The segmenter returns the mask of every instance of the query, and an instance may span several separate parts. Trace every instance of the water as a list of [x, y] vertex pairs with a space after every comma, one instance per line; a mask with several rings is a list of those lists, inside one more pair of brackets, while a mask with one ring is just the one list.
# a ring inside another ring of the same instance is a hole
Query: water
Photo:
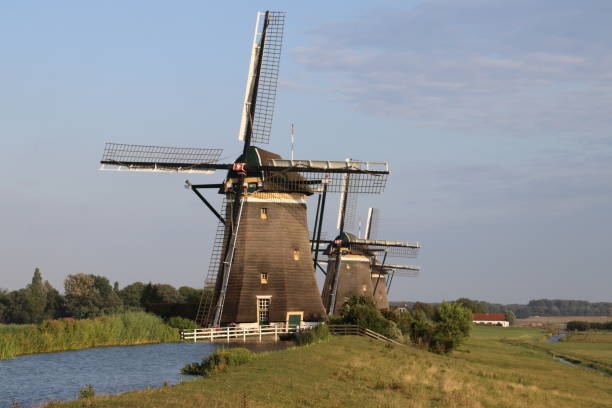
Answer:
[[573, 362], [566, 359], [562, 357], [557, 356], [553, 356], [553, 359], [560, 362], [570, 365], [574, 366], [577, 365]]
[[82, 350], [21, 356], [10, 360], [0, 360], [0, 408], [9, 407], [14, 400], [25, 408], [42, 404], [51, 400], [71, 400], [76, 398], [80, 389], [87, 384], [93, 384], [97, 394], [112, 394], [150, 387], [161, 387], [166, 380], [169, 384], [176, 384], [182, 379], [193, 378], [181, 375], [179, 371], [185, 364], [199, 360], [216, 349], [225, 345], [210, 343], [165, 343], [159, 344], [132, 346], [104, 347]]
[[557, 342], [562, 338], [566, 336], [566, 333], [560, 333], [560, 334], [552, 336], [546, 341], [550, 342]]

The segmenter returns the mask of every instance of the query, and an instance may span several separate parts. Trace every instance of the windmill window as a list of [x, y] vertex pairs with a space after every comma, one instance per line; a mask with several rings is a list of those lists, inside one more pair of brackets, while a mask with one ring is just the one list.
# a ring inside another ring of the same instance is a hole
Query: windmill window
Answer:
[[295, 260], [299, 260], [300, 258], [300, 253], [299, 249], [294, 249], [293, 252], [293, 259]]
[[260, 218], [263, 219], [268, 219], [268, 208], [261, 208], [260, 211]]
[[362, 291], [365, 292], [367, 291], [367, 287], [364, 283], [364, 285], [362, 285]]
[[262, 272], [260, 276], [261, 285], [262, 284], [267, 284], [268, 282], [268, 273], [266, 272]]

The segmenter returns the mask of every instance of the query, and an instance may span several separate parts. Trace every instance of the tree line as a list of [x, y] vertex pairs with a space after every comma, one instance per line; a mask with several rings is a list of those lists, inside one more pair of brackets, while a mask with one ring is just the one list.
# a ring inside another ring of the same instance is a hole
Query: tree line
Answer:
[[[545, 299], [532, 300], [526, 304], [502, 304], [492, 303], [464, 298], [455, 300], [474, 313], [511, 313], [518, 318], [526, 318], [534, 316], [612, 316], [612, 302], [591, 302], [579, 300]], [[406, 305], [412, 308], [413, 302], [390, 302], [394, 305]]]
[[89, 318], [112, 314], [125, 311], [133, 311], [146, 309], [147, 305], [158, 303], [199, 303], [203, 290], [185, 286], [177, 288], [167, 284], [159, 284], [136, 282], [128, 285], [121, 289], [117, 281], [112, 286], [108, 279], [102, 276], [87, 274], [76, 274], [68, 275], [64, 281], [64, 295], [60, 294], [48, 281], [44, 281], [40, 270], [36, 268], [30, 283], [24, 288], [13, 291], [0, 289], [0, 323], [14, 323], [18, 324], [39, 323], [45, 320], [67, 317], [82, 318]]

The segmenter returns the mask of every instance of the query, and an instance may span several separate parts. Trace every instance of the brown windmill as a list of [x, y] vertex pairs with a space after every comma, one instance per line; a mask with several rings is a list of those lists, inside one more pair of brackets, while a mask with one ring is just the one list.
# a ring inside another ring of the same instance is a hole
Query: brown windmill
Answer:
[[[213, 296], [206, 296], [206, 289], [195, 320], [202, 326], [218, 326], [233, 323], [242, 326], [265, 324], [299, 324], [324, 320], [325, 312], [316, 282], [307, 223], [306, 198], [318, 193], [317, 224], [324, 211], [326, 193], [343, 191], [343, 180], [348, 175], [355, 180], [350, 193], [383, 193], [389, 171], [387, 163], [369, 162], [286, 160], [253, 144], [269, 143], [275, 100], [285, 12], [258, 12], [248, 77], [239, 138], [243, 143], [242, 152], [233, 164], [217, 164], [220, 150], [167, 148], [127, 145], [107, 144], [101, 164], [130, 171], [167, 171], [193, 173], [210, 173], [216, 170], [227, 170], [227, 176], [221, 184], [186, 184], [204, 203], [219, 220], [208, 271], [204, 287], [213, 291]], [[224, 196], [222, 207], [218, 212], [199, 191], [211, 187]]]
[[413, 258], [417, 256], [420, 246], [419, 242], [391, 241], [374, 239], [374, 230], [376, 226], [377, 212], [374, 208], [369, 208], [364, 239], [344, 230], [347, 208], [351, 207], [347, 191], [341, 201], [341, 209], [339, 217], [340, 234], [332, 241], [320, 241], [328, 245], [323, 253], [328, 256], [326, 277], [322, 294], [323, 301], [327, 311], [330, 315], [338, 312], [340, 308], [347, 299], [354, 295], [363, 295], [371, 297], [378, 309], [388, 309], [388, 291], [395, 275], [402, 276], [416, 276], [421, 269], [416, 266], [386, 263], [390, 258], [397, 257]]

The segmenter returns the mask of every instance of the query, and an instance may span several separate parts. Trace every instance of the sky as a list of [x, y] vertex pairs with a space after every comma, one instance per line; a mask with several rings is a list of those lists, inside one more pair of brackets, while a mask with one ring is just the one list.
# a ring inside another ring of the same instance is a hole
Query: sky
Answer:
[[[235, 159], [242, 147], [237, 139], [256, 11], [265, 9], [288, 11], [278, 93], [270, 150], [289, 157], [289, 128], [296, 126], [295, 157], [304, 159], [389, 161], [392, 172], [384, 195], [359, 196], [359, 217], [364, 219], [369, 205], [380, 209], [379, 239], [420, 241], [422, 248], [418, 258], [407, 262], [422, 266], [420, 277], [394, 279], [390, 299], [434, 302], [465, 297], [501, 303], [525, 303], [531, 299], [554, 298], [612, 301], [612, 30], [611, 1], [525, 0], [380, 1], [290, 2], [105, 1], [1, 2], [0, 16], [0, 288], [16, 289], [27, 285], [35, 267], [59, 290], [67, 273], [101, 274], [123, 286], [136, 281], [202, 286], [216, 225], [213, 215], [183, 186], [186, 178], [196, 183], [219, 183], [224, 176], [99, 172], [99, 163], [105, 142], [222, 148], [224, 161]], [[324, 230], [333, 236], [336, 211], [329, 210]], [[218, 206], [220, 196], [208, 195]]]

